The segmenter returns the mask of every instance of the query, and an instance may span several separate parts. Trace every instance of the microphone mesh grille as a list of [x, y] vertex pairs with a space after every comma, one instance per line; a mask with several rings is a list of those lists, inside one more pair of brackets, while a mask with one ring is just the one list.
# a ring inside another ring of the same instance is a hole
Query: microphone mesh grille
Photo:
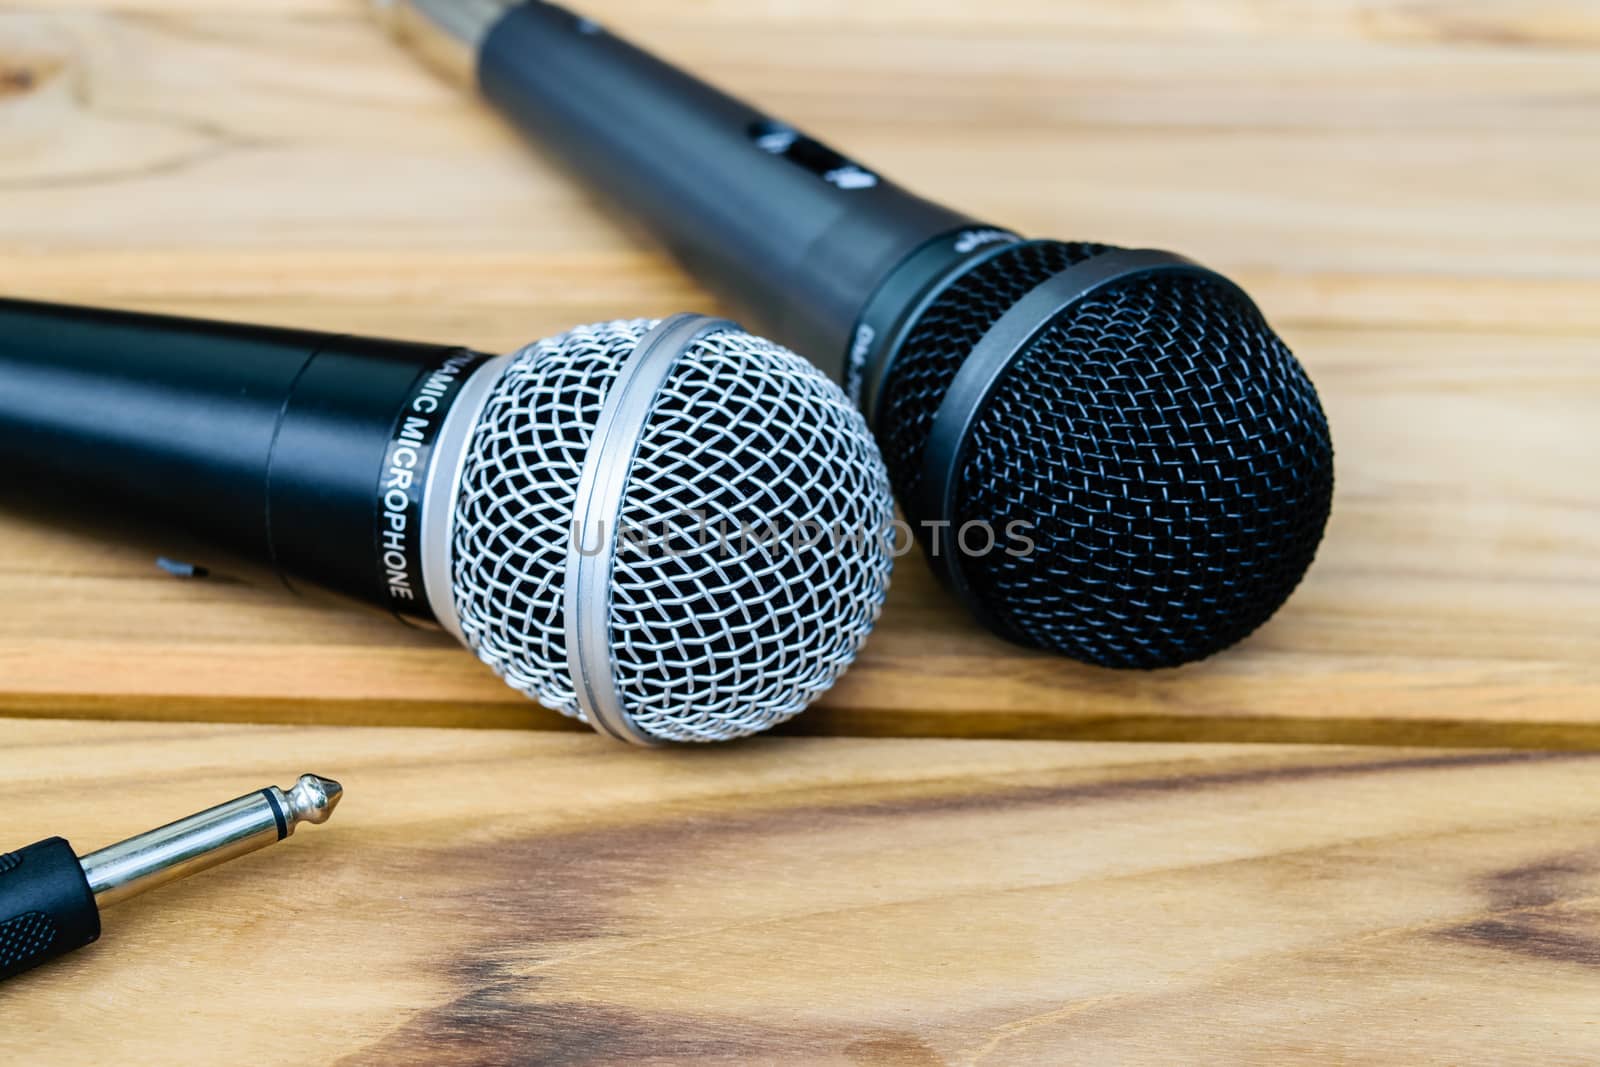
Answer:
[[[611, 588], [610, 619], [617, 689], [634, 724], [662, 741], [716, 741], [759, 732], [799, 712], [849, 666], [882, 609], [891, 565], [892, 509], [886, 473], [863, 420], [836, 385], [788, 350], [740, 331], [720, 330], [700, 338], [679, 359], [658, 395], [634, 457], [624, 497]], [[635, 319], [579, 328], [519, 352], [488, 400], [469, 445], [456, 507], [453, 545], [454, 595], [468, 645], [513, 687], [570, 716], [582, 718], [566, 659], [564, 580], [577, 486], [593, 431], [617, 371], [654, 323]]]
[[880, 419], [880, 437], [896, 495], [902, 502], [917, 500], [922, 480], [922, 457], [938, 408], [969, 352], [1002, 314], [1033, 288], [1073, 264], [1105, 250], [1106, 246], [1084, 243], [1033, 242], [1014, 247], [962, 276], [923, 314], [910, 333], [885, 384]]
[[[974, 595], [1004, 632], [1029, 644], [1109, 667], [1156, 668], [1198, 659], [1233, 644], [1258, 627], [1287, 599], [1312, 561], [1330, 510], [1333, 480], [1331, 439], [1316, 392], [1297, 361], [1250, 304], [1219, 280], [1201, 275], [1153, 274], [1106, 287], [1059, 315], [1011, 365], [976, 420], [957, 481], [954, 525], [981, 519], [1000, 531], [1015, 520], [1032, 523], [1033, 552], [1021, 557], [999, 551], [961, 561]], [[1101, 250], [1098, 246], [1043, 244], [1002, 253], [955, 283], [909, 338], [885, 395], [886, 458], [902, 500], [914, 500], [932, 416], [967, 350], [1018, 297], [1060, 269]]]

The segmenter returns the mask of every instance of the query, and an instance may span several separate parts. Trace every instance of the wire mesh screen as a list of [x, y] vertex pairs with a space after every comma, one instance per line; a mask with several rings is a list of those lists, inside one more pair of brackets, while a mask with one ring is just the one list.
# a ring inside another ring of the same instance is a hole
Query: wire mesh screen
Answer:
[[[995, 552], [961, 561], [974, 595], [1002, 632], [1022, 642], [1109, 667], [1154, 668], [1188, 662], [1229, 646], [1262, 624], [1288, 597], [1313, 559], [1329, 512], [1333, 477], [1331, 440], [1317, 394], [1298, 362], [1249, 303], [1216, 278], [1156, 274], [1099, 290], [1049, 323], [1007, 371], [971, 429], [957, 481], [953, 529], [975, 521], [1001, 531], [1017, 521], [1032, 527], [1026, 553]], [[918, 500], [925, 450], [935, 415], [968, 352], [1025, 293], [1068, 266], [1112, 249], [1101, 245], [1037, 242], [1012, 248], [975, 268], [940, 295], [911, 331], [886, 383], [879, 431], [895, 488], [908, 508]]]
[[[757, 732], [798, 713], [849, 665], [877, 618], [887, 589], [892, 533], [888, 479], [863, 421], [839, 389], [807, 362], [777, 346], [734, 330], [702, 336], [680, 357], [655, 401], [631, 465], [620, 520], [608, 530], [581, 530], [584, 551], [603, 551], [615, 539], [610, 614], [616, 684], [628, 715], [642, 730], [662, 740], [715, 741]], [[596, 422], [618, 370], [654, 323], [638, 319], [584, 327], [528, 347], [513, 361], [485, 407], [469, 446], [454, 518], [453, 565], [456, 605], [468, 644], [512, 686], [569, 715], [581, 717], [566, 662], [564, 574], [576, 490]]]

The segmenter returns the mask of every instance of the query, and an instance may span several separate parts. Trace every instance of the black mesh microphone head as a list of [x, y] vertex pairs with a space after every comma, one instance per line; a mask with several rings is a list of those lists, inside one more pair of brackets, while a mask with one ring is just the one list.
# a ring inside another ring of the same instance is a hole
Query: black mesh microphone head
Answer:
[[[993, 630], [1018, 642], [1103, 666], [1157, 669], [1199, 659], [1239, 641], [1263, 623], [1290, 595], [1313, 559], [1329, 513], [1333, 481], [1331, 440], [1318, 396], [1302, 368], [1247, 297], [1227, 280], [1167, 254], [1042, 241], [1016, 244], [980, 262], [945, 286], [903, 334], [879, 393], [876, 426], [897, 495], [920, 531], [929, 519], [949, 520], [951, 534], [923, 539], [941, 552], [935, 564]], [[998, 534], [994, 549], [975, 531], [962, 552], [953, 532], [979, 521]]]

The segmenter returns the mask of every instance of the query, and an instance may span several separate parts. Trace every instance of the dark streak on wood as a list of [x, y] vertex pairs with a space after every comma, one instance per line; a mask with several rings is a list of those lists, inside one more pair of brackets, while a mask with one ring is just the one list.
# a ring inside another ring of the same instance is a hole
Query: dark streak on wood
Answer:
[[844, 1056], [861, 1063], [931, 1067], [945, 1062], [914, 1034], [886, 1032], [854, 1034], [847, 1030], [712, 1016], [635, 1013], [598, 1003], [537, 1000], [537, 980], [505, 980], [471, 992], [428, 1014], [426, 1026], [408, 1025], [378, 1045], [339, 1060], [340, 1067], [392, 1067], [397, 1063], [426, 1063], [433, 1067], [464, 1067], [489, 1063], [513, 1063], [530, 1067], [578, 1067], [595, 1064], [752, 1063], [780, 1058]]
[[1580, 902], [1600, 895], [1600, 851], [1560, 855], [1497, 872], [1481, 880], [1489, 902], [1488, 915], [1441, 931], [1445, 939], [1553, 962], [1569, 963], [1600, 969], [1600, 924], [1592, 908], [1579, 907]]
[[25, 93], [30, 90], [36, 85], [38, 80], [35, 74], [31, 69], [23, 67], [0, 67], [0, 96]]
[[867, 1036], [852, 1042], [843, 1050], [852, 1062], [873, 1067], [935, 1067], [946, 1061], [923, 1040], [914, 1036], [888, 1033]]
[[1585, 921], [1579, 929], [1565, 929], [1551, 917], [1534, 914], [1513, 913], [1502, 917], [1478, 920], [1451, 929], [1446, 935], [1453, 939], [1548, 961], [1573, 963], [1600, 969], [1600, 938], [1595, 935], [1596, 924], [1592, 921]]
[[[1380, 747], [1600, 751], [1600, 723], [1545, 723], [1288, 719], [1276, 720], [1199, 716], [1076, 717], [1044, 711], [1029, 715], [979, 709], [957, 717], [906, 709], [846, 712], [820, 705], [772, 732], [774, 736], [1167, 742], [1317, 744]], [[404, 726], [587, 732], [587, 727], [521, 696], [483, 671], [483, 684], [472, 694], [449, 699], [369, 699], [173, 694], [0, 692], [0, 715], [17, 718], [105, 718], [172, 722], [296, 724], [396, 727]], [[456, 648], [448, 638], [423, 631], [410, 631], [384, 623], [382, 642]], [[162, 579], [158, 574], [137, 580], [154, 582]], [[470, 653], [460, 653], [470, 666]]]
[[20, 96], [37, 90], [56, 77], [67, 68], [68, 62], [66, 57], [54, 54], [14, 54], [9, 59], [0, 55], [0, 98], [13, 95]]
[[[1600, 866], [1595, 856], [1586, 853], [1563, 855], [1497, 872], [1483, 881], [1495, 908], [1539, 908], [1561, 903], [1582, 895], [1592, 895], [1593, 877]], [[1591, 889], [1590, 893], [1580, 892], [1586, 888]]]
[[[993, 809], [1031, 806], [1114, 801], [1175, 793], [1401, 772], [1479, 768], [1524, 763], [1596, 759], [1600, 754], [1588, 752], [1510, 752], [1452, 753], [1344, 763], [1316, 763], [1252, 768], [1211, 773], [1172, 774], [1051, 786], [1025, 786], [977, 794], [922, 798], [909, 802], [890, 802], [866, 805], [856, 810], [883, 814], [896, 813]], [[851, 809], [830, 809], [837, 813]]]
[[958, 714], [922, 711], [914, 708], [850, 708], [835, 694], [826, 695], [817, 706], [773, 731], [781, 735], [872, 737], [946, 737], [971, 739], [1312, 744], [1405, 747], [1524, 749], [1600, 749], [1600, 726], [1581, 722], [1524, 722], [1435, 719], [1257, 717], [1231, 713], [1141, 714], [1077, 714], [1057, 708], [1021, 711], [976, 707]]
[[[541, 964], [555, 969], [575, 944], [628, 937], [627, 921], [610, 902], [642, 899], [676, 870], [705, 865], [707, 851], [758, 836], [843, 831], [862, 821], [904, 823], [906, 817], [1115, 802], [1180, 793], [1400, 773], [1439, 771], [1595, 758], [1592, 753], [1456, 753], [1161, 775], [1147, 765], [1127, 780], [1007, 787], [981, 777], [909, 784], [906, 788], [940, 787], [937, 795], [908, 795], [865, 803], [848, 800], [852, 787], [817, 794], [812, 803], [729, 812], [726, 797], [658, 806], [642, 814], [640, 823], [468, 846], [440, 856], [438, 866], [452, 874], [436, 905], [472, 919], [473, 928], [443, 971], [462, 991], [451, 1000], [424, 1011], [371, 1047], [342, 1061], [351, 1067], [415, 1061], [421, 1048], [429, 1064], [450, 1065], [492, 1061], [550, 1065], [670, 1062], [746, 1063], [782, 1054], [923, 1066], [943, 1061], [914, 1035], [809, 1027], [776, 1020], [730, 1019], [631, 1011], [606, 1003], [541, 1001]], [[1546, 865], [1500, 875], [1493, 890], [1501, 901], [1549, 901], [1568, 897], [1562, 877], [1587, 868]], [[1595, 949], [1575, 934], [1545, 923], [1537, 928], [1537, 952], [1549, 958], [1578, 959]], [[1522, 931], [1480, 924], [1455, 936], [1492, 940], [1510, 935], [1527, 952]], [[688, 761], [719, 758], [715, 752], [680, 753]], [[693, 933], [697, 916], [685, 918], [684, 933]]]
[[1444, 43], [1510, 47], [1520, 47], [1543, 44], [1570, 45], [1570, 42], [1548, 40], [1532, 29], [1490, 19], [1476, 19], [1451, 15], [1442, 10], [1430, 19], [1434, 39]]
[[[469, 920], [475, 932], [444, 968], [460, 994], [417, 1015], [373, 1045], [339, 1060], [342, 1067], [391, 1067], [398, 1063], [426, 1063], [433, 1067], [503, 1063], [558, 1067], [598, 1064], [705, 1063], [740, 1064], [806, 1053], [849, 1057], [863, 1063], [895, 1063], [927, 1067], [944, 1062], [914, 1034], [811, 1026], [779, 1019], [754, 1019], [638, 1011], [604, 1003], [543, 998], [546, 981], [536, 968], [554, 963], [574, 945], [624, 933], [610, 901], [645, 895], [678, 864], [691, 863], [702, 845], [727, 840], [724, 828], [707, 818], [620, 829], [602, 830], [468, 847], [450, 854], [439, 867], [451, 875], [432, 904]], [[743, 832], [758, 833], [761, 819], [744, 819]], [[461, 885], [483, 887], [463, 894]]]

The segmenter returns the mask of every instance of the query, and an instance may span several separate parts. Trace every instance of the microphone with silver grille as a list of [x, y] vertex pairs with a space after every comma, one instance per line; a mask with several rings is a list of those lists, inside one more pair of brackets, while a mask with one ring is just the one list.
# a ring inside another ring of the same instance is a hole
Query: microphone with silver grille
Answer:
[[[1007, 639], [1111, 667], [1156, 668], [1203, 658], [1250, 634], [1285, 602], [1313, 560], [1329, 513], [1333, 482], [1332, 445], [1316, 390], [1249, 298], [1229, 280], [1173, 253], [1024, 238], [915, 196], [854, 160], [630, 45], [589, 20], [549, 3], [494, 0], [379, 0], [392, 29], [442, 66], [475, 81], [487, 99], [617, 205], [645, 222], [688, 269], [730, 301], [753, 326], [817, 360], [861, 405], [883, 448], [895, 490], [940, 575], [978, 618]], [[1030, 552], [988, 552], [994, 533], [1027, 525]]]
[[516, 689], [615, 738], [637, 743], [722, 740], [757, 733], [798, 713], [848, 667], [876, 620], [886, 593], [895, 533], [887, 474], [862, 418], [835, 384], [795, 354], [719, 320], [690, 316], [586, 325], [498, 358], [459, 348], [0, 299], [0, 457], [9, 471], [72, 487], [87, 511], [108, 524], [135, 512], [182, 525], [241, 556], [267, 562], [289, 582], [307, 582], [377, 604], [410, 621], [442, 625]]

